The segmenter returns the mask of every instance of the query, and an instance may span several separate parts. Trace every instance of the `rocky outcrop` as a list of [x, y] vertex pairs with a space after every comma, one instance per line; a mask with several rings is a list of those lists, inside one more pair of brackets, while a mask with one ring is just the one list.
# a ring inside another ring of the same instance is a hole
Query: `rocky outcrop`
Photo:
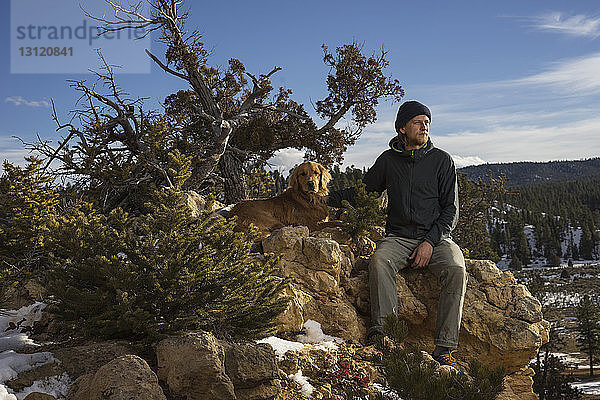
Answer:
[[[308, 229], [301, 227], [285, 227], [263, 240], [263, 247], [266, 252], [281, 254], [281, 275], [292, 277], [292, 284], [288, 294], [291, 298], [290, 306], [280, 317], [279, 331], [295, 331], [309, 318], [321, 323], [325, 333], [347, 339], [364, 340], [365, 326], [368, 326], [369, 304], [367, 258], [358, 258], [354, 260], [346, 255], [341, 246], [333, 240], [308, 236]], [[493, 366], [504, 365], [510, 374], [507, 382], [515, 397], [503, 397], [507, 399], [533, 395], [531, 388], [531, 378], [526, 368], [540, 346], [548, 340], [549, 325], [543, 318], [540, 304], [529, 292], [525, 286], [518, 284], [511, 273], [500, 271], [492, 261], [466, 260], [469, 277], [463, 312], [463, 320], [460, 336], [460, 353], [467, 359], [475, 356], [482, 362]], [[409, 270], [397, 275], [397, 285], [399, 301], [399, 316], [409, 324], [409, 336], [407, 341], [432, 351], [438, 298], [440, 289], [436, 278], [430, 272]]]
[[240, 344], [224, 342], [216, 339], [212, 334], [205, 332], [189, 332], [182, 336], [166, 338], [156, 346], [159, 379], [167, 385], [170, 393], [187, 400], [267, 400], [276, 398], [280, 388], [278, 370], [275, 354], [269, 345], [252, 343]]
[[94, 374], [87, 374], [79, 377], [69, 389], [66, 400], [167, 400], [158, 383], [158, 379], [144, 360], [134, 355], [127, 355], [115, 359], [102, 367]]
[[[510, 272], [501, 272], [492, 261], [467, 260], [467, 269], [469, 277], [463, 310], [463, 320], [460, 335], [460, 352], [465, 355], [477, 355], [478, 360], [489, 365], [504, 365], [509, 373], [515, 372], [528, 365], [529, 361], [534, 358], [539, 347], [548, 341], [549, 325], [543, 318], [540, 304], [529, 292], [525, 286], [518, 284]], [[427, 315], [420, 324], [411, 324], [409, 340], [417, 343], [426, 348], [431, 346], [432, 333], [435, 329], [436, 311], [439, 292], [439, 286], [433, 274], [412, 271], [398, 276], [398, 281], [406, 281], [399, 285], [399, 302], [406, 298], [411, 298], [424, 306], [427, 311]], [[409, 310], [411, 317], [423, 313], [420, 305], [415, 310]]]
[[348, 255], [349, 251], [332, 239], [309, 237], [308, 227], [285, 227], [275, 232], [262, 242], [265, 253], [274, 253], [282, 256], [280, 263], [280, 274], [291, 278], [292, 282], [286, 294], [291, 298], [289, 307], [279, 318], [277, 326], [280, 333], [300, 331], [305, 321], [310, 319], [320, 322], [323, 328], [328, 334], [347, 339], [363, 337], [366, 331], [363, 319], [359, 317], [349, 297], [341, 285], [341, 281], [349, 277], [352, 269], [352, 261]]

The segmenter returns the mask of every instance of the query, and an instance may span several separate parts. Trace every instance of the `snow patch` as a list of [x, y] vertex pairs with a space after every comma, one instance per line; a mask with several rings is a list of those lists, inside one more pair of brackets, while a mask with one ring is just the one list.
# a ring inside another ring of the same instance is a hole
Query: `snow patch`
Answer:
[[306, 320], [302, 333], [296, 336], [296, 341], [290, 341], [272, 336], [256, 341], [256, 343], [267, 343], [272, 347], [279, 360], [283, 360], [284, 356], [287, 351], [300, 351], [307, 348], [326, 350], [325, 351], [337, 350], [337, 344], [343, 343], [343, 339], [324, 334], [321, 328], [321, 324], [312, 320]]
[[18, 310], [2, 310], [4, 315], [0, 315], [0, 332], [5, 332], [12, 330], [22, 329], [26, 327], [33, 327], [33, 324], [41, 319], [42, 315], [42, 311], [47, 305], [41, 302], [37, 302], [29, 306], [22, 307]]
[[273, 349], [279, 360], [283, 360], [284, 356], [287, 351], [299, 351], [305, 348], [305, 345], [301, 343], [286, 340], [272, 336], [257, 341], [256, 343], [266, 343], [270, 345]]
[[314, 391], [314, 387], [308, 382], [307, 378], [302, 375], [302, 370], [298, 370], [296, 374], [292, 374], [288, 375], [288, 378], [298, 383], [301, 387], [300, 391], [303, 396], [308, 397], [312, 397], [312, 395]]
[[589, 381], [591, 382], [571, 383], [570, 384], [571, 386], [578, 389], [582, 390], [584, 394], [589, 395], [600, 395], [600, 381]]
[[320, 323], [313, 320], [307, 320], [304, 325], [303, 332], [295, 337], [300, 343], [314, 344], [328, 342], [338, 343], [338, 344], [344, 341], [340, 338], [330, 336], [323, 333]]
[[17, 353], [13, 350], [8, 350], [0, 353], [0, 384], [17, 377], [18, 373], [23, 372], [54, 361], [56, 361], [50, 352], [44, 352], [29, 354], [23, 354]]
[[43, 303], [37, 302], [31, 305], [23, 307], [18, 310], [2, 310], [0, 317], [0, 400], [23, 400], [30, 392], [39, 392], [52, 395], [58, 399], [63, 399], [72, 380], [65, 374], [34, 382], [33, 385], [19, 393], [11, 393], [4, 383], [17, 377], [19, 373], [27, 371], [52, 362], [57, 361], [50, 352], [41, 352], [29, 354], [22, 354], [15, 351], [25, 346], [38, 346], [35, 342], [29, 338], [25, 332], [31, 329], [34, 324], [42, 318], [42, 310], [47, 306]]
[[69, 387], [73, 382], [67, 373], [63, 373], [63, 374], [46, 378], [46, 379], [35, 381], [31, 386], [16, 394], [17, 400], [22, 400], [29, 394], [33, 392], [45, 393], [53, 396], [58, 399], [65, 397]]

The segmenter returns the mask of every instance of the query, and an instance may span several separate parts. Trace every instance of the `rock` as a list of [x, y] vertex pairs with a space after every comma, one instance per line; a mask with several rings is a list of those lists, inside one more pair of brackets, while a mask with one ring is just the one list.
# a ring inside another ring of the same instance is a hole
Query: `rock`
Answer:
[[171, 394], [182, 397], [187, 400], [208, 400], [212, 399], [235, 400], [236, 398], [232, 381], [225, 372], [224, 360], [225, 356], [225, 350], [213, 335], [205, 332], [190, 332], [180, 337], [172, 337], [162, 340], [156, 347], [159, 379], [167, 384]]
[[[207, 200], [201, 195], [192, 190], [185, 192], [185, 200], [187, 204], [191, 211], [192, 216], [196, 217], [200, 216], [202, 212], [206, 209], [207, 204]], [[218, 201], [214, 201], [211, 207], [208, 211], [213, 212], [224, 207], [224, 205]]]
[[[320, 322], [325, 333], [347, 339], [362, 340], [364, 336], [370, 312], [369, 305], [367, 257], [357, 257], [352, 264], [354, 269], [349, 274], [342, 269], [344, 259], [350, 260], [335, 241], [326, 238], [308, 237], [308, 229], [301, 227], [287, 227], [275, 232], [263, 241], [265, 251], [281, 254], [280, 273], [293, 279], [289, 293], [291, 300], [290, 307], [279, 317], [284, 323], [278, 327], [279, 332], [298, 330], [306, 320], [311, 319]], [[518, 285], [512, 273], [500, 271], [492, 261], [466, 260], [469, 277], [463, 312], [459, 352], [466, 360], [469, 355], [477, 355], [478, 360], [490, 365], [504, 365], [511, 375], [529, 364], [540, 346], [548, 340], [549, 325], [543, 318], [540, 304], [523, 285]], [[407, 340], [425, 349], [432, 349], [439, 292], [440, 288], [436, 278], [430, 272], [410, 270], [397, 275], [397, 286], [399, 302], [399, 316], [409, 323], [409, 336]]]
[[290, 305], [278, 318], [277, 328], [279, 333], [295, 332], [301, 329], [305, 321], [311, 319], [320, 323], [325, 333], [347, 339], [359, 338], [365, 335], [366, 329], [363, 319], [359, 318], [350, 298], [340, 285], [341, 279], [347, 279], [352, 264], [349, 257], [345, 255], [337, 242], [328, 238], [310, 237], [308, 227], [285, 227], [274, 232], [262, 242], [265, 253], [271, 252], [282, 255], [279, 275], [292, 278], [292, 283], [287, 293], [290, 298]]
[[230, 378], [233, 383], [237, 400], [265, 400], [275, 398], [281, 389], [279, 378], [277, 361], [273, 350], [271, 346], [267, 344], [256, 344], [252, 343], [240, 344], [224, 344], [226, 349], [225, 362], [226, 373]]
[[79, 346], [67, 347], [63, 344], [54, 344], [39, 346], [33, 350], [37, 352], [51, 352], [57, 361], [53, 363], [43, 365], [28, 371], [21, 372], [17, 378], [6, 383], [8, 387], [17, 392], [21, 391], [25, 388], [30, 386], [36, 381], [67, 373], [73, 380], [84, 374], [93, 374], [102, 366], [118, 357], [133, 353], [130, 348], [122, 344], [115, 342], [102, 342]]
[[90, 374], [80, 377], [70, 389], [67, 395], [67, 400], [167, 400], [158, 383], [158, 379], [143, 359], [133, 355], [127, 355], [118, 358], [99, 368], [95, 374]]
[[43, 301], [47, 291], [37, 279], [29, 279], [24, 284], [20, 284], [15, 287], [8, 287], [3, 295], [3, 299], [2, 308], [9, 310], [17, 310], [22, 307], [30, 305], [37, 301]]
[[[469, 278], [463, 311], [463, 319], [459, 342], [459, 354], [466, 358], [470, 355], [476, 355], [481, 362], [491, 365], [504, 365], [509, 373], [513, 373], [528, 365], [529, 361], [534, 358], [539, 347], [548, 340], [549, 324], [543, 320], [540, 304], [523, 285], [517, 284], [511, 273], [500, 271], [492, 261], [466, 260]], [[431, 348], [436, 316], [436, 312], [439, 293], [439, 287], [434, 276], [428, 272], [411, 272], [401, 274], [405, 279], [410, 292], [427, 308], [428, 314], [421, 324], [415, 324], [409, 319], [415, 315], [413, 307], [409, 307], [410, 314], [407, 320], [411, 322], [408, 341], [417, 343], [424, 348]]]
[[531, 368], [527, 367], [507, 376], [504, 381], [504, 390], [498, 396], [496, 400], [538, 400], [538, 396], [534, 394], [532, 389], [534, 372]]
[[187, 400], [235, 399], [242, 400], [270, 400], [275, 398], [280, 390], [279, 373], [274, 351], [269, 345], [252, 343], [236, 344], [217, 340], [212, 334], [204, 332], [189, 332], [180, 337], [173, 337], [165, 339], [158, 344], [156, 349], [159, 378], [167, 384], [171, 394]]
[[302, 226], [297, 226], [293, 227], [284, 227], [274, 232], [262, 241], [263, 248], [265, 253], [274, 253], [280, 255], [286, 259], [290, 260], [294, 260], [297, 253], [302, 254], [302, 239], [309, 236], [309, 231], [308, 227]]
[[37, 392], [33, 392], [29, 394], [22, 400], [55, 400], [57, 399], [53, 396], [48, 394]]

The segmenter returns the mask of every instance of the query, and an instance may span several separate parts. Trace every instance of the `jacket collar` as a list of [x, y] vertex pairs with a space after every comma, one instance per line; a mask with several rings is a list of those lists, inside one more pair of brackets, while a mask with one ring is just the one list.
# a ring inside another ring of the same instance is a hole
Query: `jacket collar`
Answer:
[[420, 159], [425, 156], [428, 152], [432, 150], [434, 147], [430, 137], [426, 144], [422, 148], [414, 150], [405, 150], [399, 137], [400, 136], [396, 136], [390, 140], [389, 144], [390, 148], [398, 154], [403, 157], [410, 157], [416, 160]]

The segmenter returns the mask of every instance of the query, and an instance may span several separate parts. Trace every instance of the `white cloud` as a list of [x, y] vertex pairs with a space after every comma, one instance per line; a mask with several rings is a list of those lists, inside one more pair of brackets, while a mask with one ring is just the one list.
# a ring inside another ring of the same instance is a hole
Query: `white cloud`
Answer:
[[600, 116], [587, 119], [563, 123], [552, 127], [538, 126], [514, 126], [494, 127], [489, 130], [470, 130], [436, 138], [434, 143], [454, 155], [463, 155], [474, 154], [490, 163], [500, 162], [568, 160], [597, 157], [600, 146]]
[[456, 168], [460, 168], [468, 166], [484, 164], [486, 161], [477, 156], [464, 156], [452, 155], [452, 157], [455, 163]]
[[600, 17], [590, 17], [583, 15], [566, 16], [562, 13], [558, 12], [552, 12], [535, 17], [530, 18], [533, 27], [537, 29], [547, 31], [565, 34], [573, 36], [597, 38], [600, 34]]
[[12, 103], [17, 106], [40, 107], [48, 108], [50, 107], [50, 103], [46, 100], [34, 101], [28, 100], [24, 98], [21, 96], [12, 96], [14, 97], [9, 97], [5, 98], [5, 102], [10, 103]]
[[550, 86], [570, 94], [582, 95], [600, 93], [600, 61], [600, 53], [595, 53], [584, 57], [558, 62], [546, 71], [523, 78], [507, 82], [508, 84], [517, 85], [532, 85], [540, 87]]
[[299, 150], [291, 148], [281, 150], [277, 151], [273, 157], [268, 160], [268, 170], [277, 170], [284, 175], [287, 175], [292, 168], [303, 161], [304, 151]]

